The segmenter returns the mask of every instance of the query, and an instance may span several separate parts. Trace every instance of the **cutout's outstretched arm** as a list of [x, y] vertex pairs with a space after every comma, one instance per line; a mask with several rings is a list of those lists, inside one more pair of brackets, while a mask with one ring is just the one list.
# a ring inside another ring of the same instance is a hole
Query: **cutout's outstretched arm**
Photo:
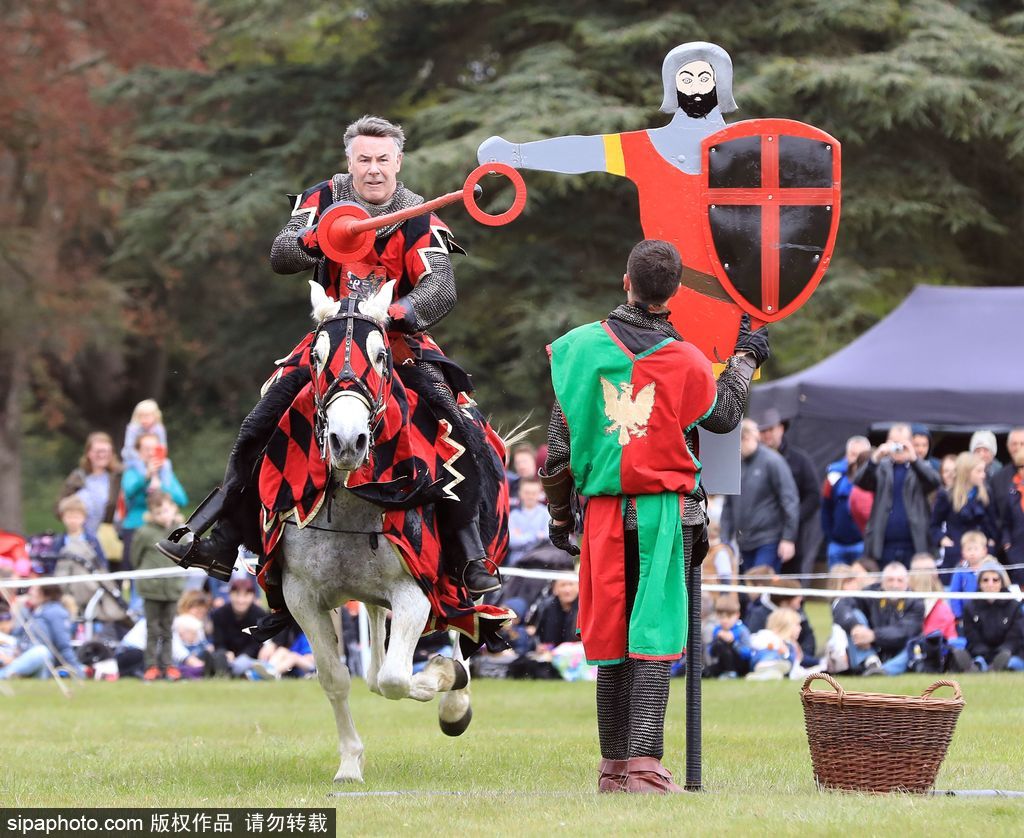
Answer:
[[490, 137], [481, 144], [478, 150], [478, 161], [482, 164], [493, 162], [504, 163], [518, 169], [527, 169], [572, 174], [595, 172], [607, 172], [623, 175], [621, 147], [618, 134], [590, 136], [566, 136], [525, 143], [512, 143], [500, 137]]

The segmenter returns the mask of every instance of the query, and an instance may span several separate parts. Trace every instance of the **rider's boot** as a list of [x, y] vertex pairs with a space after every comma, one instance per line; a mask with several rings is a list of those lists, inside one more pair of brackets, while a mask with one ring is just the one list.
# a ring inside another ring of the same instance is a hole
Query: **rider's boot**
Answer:
[[[263, 577], [263, 586], [270, 612], [259, 620], [256, 625], [245, 629], [250, 636], [261, 642], [272, 639], [282, 631], [295, 624], [294, 619], [287, 607], [284, 597], [280, 561], [272, 564]], [[260, 569], [267, 562], [266, 556], [260, 558]]]
[[[186, 523], [156, 545], [158, 550], [180, 566], [200, 568], [218, 580], [229, 581], [243, 535], [226, 511], [237, 504], [240, 495], [250, 481], [261, 451], [279, 418], [308, 380], [308, 376], [293, 373], [284, 377], [267, 390], [242, 423], [227, 464], [223, 483], [202, 502]], [[208, 538], [201, 537], [212, 528]]]
[[[502, 582], [495, 566], [489, 560], [480, 535], [478, 516], [451, 533], [444, 548], [446, 554], [449, 558], [446, 564], [449, 575], [457, 584], [465, 586], [471, 595], [475, 597], [501, 589]], [[490, 570], [489, 565], [494, 568], [494, 574]]]
[[[171, 532], [167, 537], [155, 544], [159, 551], [183, 568], [194, 567], [205, 571], [212, 577], [221, 581], [230, 581], [242, 535], [228, 516], [223, 516], [225, 504], [230, 498], [229, 490], [218, 486], [196, 509], [185, 524]], [[210, 530], [206, 538], [201, 537]]]

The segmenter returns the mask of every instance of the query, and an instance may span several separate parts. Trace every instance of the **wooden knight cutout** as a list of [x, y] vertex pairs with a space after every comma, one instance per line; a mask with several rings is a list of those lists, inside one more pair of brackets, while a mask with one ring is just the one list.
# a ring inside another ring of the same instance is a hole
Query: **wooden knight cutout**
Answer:
[[[518, 168], [573, 174], [599, 171], [629, 178], [637, 187], [641, 226], [646, 238], [668, 240], [679, 250], [684, 267], [682, 287], [670, 303], [672, 322], [686, 339], [696, 345], [713, 363], [720, 364], [732, 354], [743, 312], [751, 315], [752, 329], [792, 314], [810, 297], [828, 266], [838, 227], [840, 182], [840, 146], [833, 138], [810, 125], [783, 119], [750, 120], [727, 125], [722, 115], [734, 111], [732, 59], [722, 47], [706, 42], [688, 42], [669, 51], [662, 65], [663, 98], [661, 110], [673, 118], [663, 127], [594, 136], [566, 136], [519, 144], [491, 136], [478, 149], [479, 163], [498, 162]], [[725, 437], [701, 432], [701, 447], [706, 489], [715, 492], [739, 492], [739, 429]]]

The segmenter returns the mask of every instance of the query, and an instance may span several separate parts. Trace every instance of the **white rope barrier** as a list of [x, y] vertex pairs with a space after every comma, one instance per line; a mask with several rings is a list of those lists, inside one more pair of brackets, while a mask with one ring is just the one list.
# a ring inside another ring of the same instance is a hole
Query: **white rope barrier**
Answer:
[[73, 583], [129, 580], [133, 579], [188, 576], [206, 576], [204, 571], [196, 569], [175, 568], [159, 568], [150, 570], [81, 574], [62, 576], [16, 578], [0, 580], [0, 589], [15, 589], [33, 586], [41, 586], [64, 585]]
[[[800, 596], [809, 598], [836, 599], [849, 597], [881, 599], [918, 599], [1009, 600], [1024, 601], [1024, 593], [1014, 584], [1008, 592], [993, 593], [977, 592], [918, 592], [910, 591], [896, 592], [864, 590], [848, 591], [814, 588], [794, 588], [766, 585], [702, 584], [702, 590], [717, 593], [773, 594], [787, 597]], [[206, 576], [203, 571], [196, 569], [184, 569], [175, 567], [138, 571], [122, 571], [102, 573], [0, 580], [0, 589], [14, 589], [35, 586], [67, 585], [72, 583], [128, 580], [132, 579], [187, 576]], [[544, 570], [521, 568], [501, 568], [501, 576], [546, 580], [565, 580], [578, 581], [578, 574], [573, 571]]]
[[[864, 590], [854, 591], [844, 591], [814, 588], [791, 588], [766, 585], [702, 584], [702, 590], [717, 593], [775, 594], [788, 597], [797, 596], [831, 599], [853, 597], [883, 599], [889, 598], [916, 599], [975, 599], [1024, 600], [1024, 593], [1016, 586], [1012, 586], [1011, 590], [997, 594], [980, 592], [893, 592]], [[570, 571], [554, 571], [517, 568], [501, 568], [502, 577], [556, 580], [563, 579], [578, 581], [578, 574]]]

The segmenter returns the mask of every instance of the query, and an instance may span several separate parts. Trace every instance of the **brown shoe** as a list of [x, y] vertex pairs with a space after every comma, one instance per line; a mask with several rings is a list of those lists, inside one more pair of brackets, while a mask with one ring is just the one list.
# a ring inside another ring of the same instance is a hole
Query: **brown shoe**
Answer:
[[635, 757], [627, 761], [627, 774], [625, 790], [631, 793], [653, 793], [658, 794], [683, 793], [684, 789], [673, 782], [672, 775], [661, 763], [658, 759], [651, 757]]
[[627, 772], [627, 760], [615, 760], [602, 758], [599, 764], [599, 782], [598, 791], [602, 793], [615, 792], [621, 792], [626, 790]]

